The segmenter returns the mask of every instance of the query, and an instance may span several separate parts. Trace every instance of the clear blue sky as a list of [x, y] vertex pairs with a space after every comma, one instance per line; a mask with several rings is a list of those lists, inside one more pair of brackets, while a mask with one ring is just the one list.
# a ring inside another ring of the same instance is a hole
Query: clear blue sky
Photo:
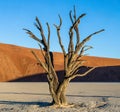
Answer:
[[46, 32], [46, 22], [49, 22], [51, 29], [51, 50], [54, 51], [60, 52], [61, 50], [59, 46], [57, 37], [56, 32], [56, 30], [53, 25], [55, 23], [59, 23], [58, 14], [60, 14], [62, 18], [63, 21], [63, 25], [61, 29], [62, 40], [66, 47], [68, 40], [68, 28], [70, 27], [71, 23], [69, 19], [69, 11], [74, 8], [73, 7], [75, 4], [77, 13], [78, 16], [83, 13], [84, 13], [88, 14], [83, 18], [82, 18], [80, 26], [81, 38], [82, 39], [88, 35], [100, 29], [104, 28], [105, 30], [106, 31], [93, 37], [90, 42], [87, 43], [87, 45], [92, 45], [94, 48], [89, 51], [88, 54], [94, 56], [106, 57], [115, 58], [120, 58], [120, 0], [0, 0], [0, 43], [4, 43], [13, 44], [21, 46], [36, 48], [38, 48], [37, 42], [34, 41], [30, 38], [28, 36], [22, 29], [27, 28], [31, 30], [37, 35], [39, 35], [39, 33], [35, 27], [34, 28], [35, 17], [38, 16]]

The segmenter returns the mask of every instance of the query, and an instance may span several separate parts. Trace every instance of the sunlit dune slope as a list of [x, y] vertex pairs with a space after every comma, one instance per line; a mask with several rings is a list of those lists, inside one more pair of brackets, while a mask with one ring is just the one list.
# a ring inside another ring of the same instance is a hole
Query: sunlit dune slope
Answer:
[[[3, 44], [1, 42], [0, 47], [0, 81], [7, 81], [11, 80], [16, 79], [30, 75], [39, 73], [43, 73], [44, 71], [39, 65], [31, 52], [31, 50], [35, 51], [38, 56], [39, 56], [42, 61], [44, 61], [44, 60], [41, 53], [39, 49], [34, 49], [22, 47], [16, 46], [15, 45]], [[99, 57], [87, 56], [82, 59], [86, 60], [86, 64], [84, 65], [92, 67], [93, 66], [99, 66], [97, 67], [104, 66], [120, 66], [120, 59], [103, 58]], [[55, 67], [56, 71], [63, 70], [63, 57], [62, 53], [59, 53], [55, 52], [54, 54], [53, 52], [53, 56]]]

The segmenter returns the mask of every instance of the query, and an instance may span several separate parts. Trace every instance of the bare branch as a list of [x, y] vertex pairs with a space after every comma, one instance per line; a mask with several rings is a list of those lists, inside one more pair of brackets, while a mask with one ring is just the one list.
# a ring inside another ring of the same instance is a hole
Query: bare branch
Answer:
[[75, 48], [77, 47], [80, 42], [80, 35], [79, 30], [77, 25], [74, 29], [75, 29], [76, 35], [76, 40], [77, 40]]
[[[80, 18], [81, 18], [87, 14], [83, 14], [78, 17], [78, 19], [76, 19], [76, 15], [75, 6], [74, 8], [74, 17], [75, 21], [72, 26], [71, 26], [69, 30], [69, 34], [70, 40], [68, 48], [68, 57], [69, 59], [68, 64], [69, 66], [74, 56], [74, 49], [73, 36], [73, 29], [75, 29], [77, 37], [77, 41], [76, 46], [77, 47], [80, 41], [80, 37], [78, 27], [79, 21], [80, 23]], [[72, 19], [72, 16], [70, 11], [70, 19]], [[72, 22], [74, 21], [72, 20], [71, 20]]]
[[32, 53], [35, 57], [39, 63], [44, 69], [47, 73], [49, 72], [47, 67], [46, 66], [40, 59], [39, 57], [38, 59], [38, 57], [34, 51], [31, 51]]
[[42, 47], [40, 44], [38, 44], [40, 48], [41, 54], [42, 52], [43, 57], [45, 57]]
[[36, 17], [36, 21], [35, 25], [40, 32], [42, 39], [42, 43], [44, 46], [46, 51], [47, 49], [47, 44], [46, 40], [42, 26], [38, 18], [39, 17]]
[[87, 14], [84, 13], [82, 14], [81, 14], [71, 27], [70, 29], [76, 28], [74, 27], [78, 24], [79, 24], [81, 18], [85, 16]]
[[92, 36], [99, 33], [104, 31], [104, 29], [103, 29], [101, 30], [100, 30], [91, 34], [88, 36], [80, 43], [79, 44], [76, 48], [75, 50], [75, 54], [77, 54], [81, 48], [83, 46], [84, 46], [85, 43], [90, 40]]
[[94, 67], [90, 69], [86, 72], [82, 74], [76, 74], [76, 76], [80, 76], [81, 77], [85, 76], [96, 68], [97, 67]]
[[76, 10], [74, 5], [74, 19], [76, 22]]
[[48, 45], [48, 51], [50, 47], [50, 27], [48, 23], [45, 24], [47, 24], [48, 32], [48, 43], [47, 41]]
[[93, 67], [86, 72], [82, 74], [73, 74], [73, 75], [69, 77], [68, 76], [69, 80], [75, 79], [73, 78], [80, 76], [78, 77], [82, 77], [85, 76], [96, 68], [97, 67]]
[[81, 60], [76, 60], [72, 62], [69, 68], [69, 76], [74, 75], [72, 74], [76, 74], [79, 69], [83, 64], [85, 61], [86, 60], [83, 60], [79, 59]]
[[74, 5], [74, 21], [75, 19], [74, 25], [74, 29], [76, 33], [76, 39], [77, 41], [75, 47], [76, 48], [80, 42], [80, 37], [79, 30], [78, 26], [80, 22], [80, 19], [86, 15], [85, 13], [81, 14], [78, 18], [77, 20], [76, 14], [76, 10]]
[[74, 51], [74, 47], [73, 38], [73, 34], [74, 34], [72, 30], [72, 28], [69, 32], [70, 42], [69, 40], [68, 53], [69, 54], [71, 55]]
[[59, 26], [58, 26], [54, 24], [54, 26], [55, 26], [57, 30], [57, 34], [60, 46], [63, 52], [64, 56], [66, 55], [66, 52], [61, 40], [60, 32], [60, 28], [62, 24], [62, 20], [59, 14], [60, 23]]
[[93, 48], [92, 46], [83, 46], [81, 49], [80, 53], [78, 57], [81, 57], [85, 51], [86, 51]]
[[60, 26], [61, 28], [62, 23], [62, 19], [60, 15], [58, 15], [60, 20], [59, 28]]
[[[40, 48], [41, 53], [46, 63], [47, 64], [48, 64], [47, 61], [48, 63], [47, 58], [45, 55], [45, 52], [43, 52], [43, 49], [41, 45], [39, 44], [38, 44]], [[47, 66], [47, 65], [46, 64], [46, 66]]]
[[41, 40], [33, 34], [30, 30], [26, 29], [22, 29], [25, 30], [28, 35], [29, 33], [29, 36], [40, 43], [42, 43], [42, 40]]
[[42, 26], [37, 16], [36, 18], [36, 22], [38, 23], [35, 23], [35, 26], [40, 30], [43, 32]]
[[74, 47], [73, 38], [74, 32], [73, 34], [73, 29], [76, 31], [77, 39], [76, 47], [78, 43], [79, 43], [80, 39], [78, 27], [79, 21], [80, 23], [80, 18], [81, 18], [86, 14], [82, 14], [82, 15], [77, 18], [79, 19], [76, 19], [76, 14], [75, 5], [74, 8], [74, 14], [73, 19], [74, 17], [74, 23], [72, 18], [72, 14], [71, 10], [69, 14], [70, 16], [70, 18], [72, 22], [72, 25], [69, 30], [69, 34], [70, 40], [68, 48], [68, 67], [70, 65], [74, 58]]
[[60, 31], [60, 28], [62, 24], [62, 19], [60, 15], [58, 15], [59, 17], [60, 22], [58, 26], [55, 24], [54, 25], [58, 31], [59, 29]]
[[74, 22], [72, 18], [72, 11], [70, 11], [69, 14], [70, 19], [73, 25]]

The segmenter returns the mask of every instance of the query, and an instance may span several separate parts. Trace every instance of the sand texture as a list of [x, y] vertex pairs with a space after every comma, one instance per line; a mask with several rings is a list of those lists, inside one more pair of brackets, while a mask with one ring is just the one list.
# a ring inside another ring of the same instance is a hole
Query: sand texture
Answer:
[[0, 112], [120, 112], [120, 84], [118, 83], [70, 83], [70, 84], [67, 90], [67, 98], [69, 103], [71, 103], [75, 104], [75, 106], [71, 108], [57, 108], [57, 109], [49, 107], [51, 100], [51, 98], [49, 94], [48, 87], [47, 83], [0, 83]]

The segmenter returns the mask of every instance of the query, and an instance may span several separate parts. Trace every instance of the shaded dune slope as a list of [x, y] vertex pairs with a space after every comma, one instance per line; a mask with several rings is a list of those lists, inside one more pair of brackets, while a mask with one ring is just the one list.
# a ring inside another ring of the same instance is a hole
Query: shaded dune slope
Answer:
[[[1, 42], [0, 47], [0, 80], [1, 82], [8, 81], [23, 81], [27, 82], [32, 81], [30, 82], [41, 81], [46, 81], [46, 75], [44, 72], [44, 71], [39, 65], [34, 57], [31, 52], [31, 50], [34, 50], [40, 58], [43, 62], [44, 61], [42, 56], [40, 50], [22, 47], [17, 46], [13, 45], [3, 44]], [[73, 81], [105, 81], [103, 82], [110, 81], [115, 81], [119, 82], [120, 80], [120, 59], [104, 58], [91, 56], [87, 56], [83, 59], [86, 60], [85, 66], [89, 66], [90, 67], [95, 66], [99, 66], [87, 76], [74, 79]], [[56, 71], [57, 71], [60, 78], [62, 79], [63, 76], [62, 75], [64, 71], [63, 70], [63, 57], [62, 53], [55, 53], [57, 52], [53, 53], [53, 58], [55, 66]], [[83, 70], [87, 68], [83, 67], [81, 70], [83, 71]]]

